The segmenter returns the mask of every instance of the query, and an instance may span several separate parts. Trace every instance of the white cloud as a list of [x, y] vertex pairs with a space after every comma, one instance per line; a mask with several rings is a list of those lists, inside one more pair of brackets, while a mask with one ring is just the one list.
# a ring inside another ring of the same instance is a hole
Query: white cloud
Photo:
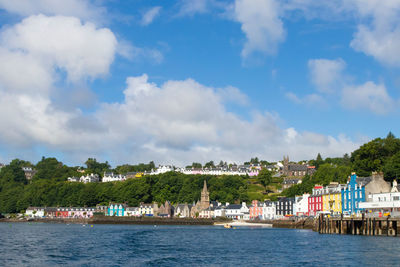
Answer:
[[179, 8], [178, 16], [192, 16], [198, 13], [202, 14], [208, 12], [209, 8], [210, 0], [180, 0], [178, 4], [180, 9]]
[[141, 24], [145, 26], [151, 24], [155, 18], [159, 15], [161, 8], [161, 6], [157, 6], [150, 9], [144, 13], [141, 22]]
[[370, 81], [358, 86], [347, 86], [343, 88], [342, 101], [343, 106], [348, 109], [353, 109], [357, 110], [364, 111], [365, 109], [377, 114], [385, 114], [389, 112], [394, 108], [395, 102], [388, 94], [385, 85], [381, 84], [376, 84]]
[[306, 95], [303, 97], [298, 97], [295, 93], [291, 92], [287, 92], [285, 95], [288, 99], [297, 104], [309, 105], [315, 107], [315, 105], [322, 105], [326, 104], [326, 102], [324, 98], [320, 95], [316, 94], [310, 94]]
[[279, 14], [282, 12], [281, 7], [279, 2], [275, 0], [236, 0], [234, 6], [234, 18], [242, 24], [241, 29], [245, 34], [247, 39], [241, 54], [243, 58], [246, 58], [254, 52], [259, 52], [263, 54], [274, 54], [277, 49], [277, 45], [285, 39], [285, 32], [282, 21]]
[[342, 71], [346, 68], [346, 63], [340, 58], [335, 60], [323, 59], [312, 59], [308, 61], [308, 65], [310, 72], [311, 76], [311, 80], [316, 87], [319, 92], [326, 93], [331, 93], [340, 86], [343, 82], [343, 75]]
[[25, 54], [28, 58], [33, 57], [43, 66], [50, 66], [62, 69], [67, 73], [69, 80], [75, 82], [83, 78], [94, 78], [108, 73], [109, 67], [113, 60], [117, 45], [117, 41], [114, 35], [109, 29], [105, 28], [97, 29], [94, 24], [90, 23], [82, 24], [79, 19], [71, 17], [57, 16], [49, 17], [42, 15], [37, 15], [25, 19], [20, 23], [1, 32], [1, 46], [15, 54], [13, 51], [18, 51], [21, 55]]
[[97, 6], [93, 4], [88, 0], [61, 0], [63, 1], [48, 0], [0, 0], [0, 9], [4, 9], [8, 12], [20, 15], [25, 17], [33, 15], [40, 15], [38, 14], [51, 15], [49, 16], [55, 15], [74, 16], [86, 21], [97, 21], [95, 22], [103, 21], [105, 17], [105, 9], [101, 7]]

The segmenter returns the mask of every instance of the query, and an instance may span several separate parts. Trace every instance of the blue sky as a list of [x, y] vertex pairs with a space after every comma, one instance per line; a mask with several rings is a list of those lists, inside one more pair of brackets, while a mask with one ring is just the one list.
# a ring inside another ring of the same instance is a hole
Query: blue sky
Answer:
[[74, 0], [49, 2], [44, 0], [16, 1], [0, 0], [0, 161], [7, 162], [17, 156], [35, 162], [43, 156], [54, 156], [69, 164], [81, 164], [90, 156], [113, 164], [146, 162], [153, 160], [158, 164], [183, 165], [192, 162], [218, 161], [241, 162], [255, 156], [272, 161], [281, 160], [285, 154], [295, 160], [312, 159], [319, 152], [325, 157], [339, 156], [352, 151], [367, 140], [386, 136], [389, 131], [399, 135], [400, 41], [400, 2], [393, 0], [312, 1], [308, 0], [255, 0], [105, 1]]

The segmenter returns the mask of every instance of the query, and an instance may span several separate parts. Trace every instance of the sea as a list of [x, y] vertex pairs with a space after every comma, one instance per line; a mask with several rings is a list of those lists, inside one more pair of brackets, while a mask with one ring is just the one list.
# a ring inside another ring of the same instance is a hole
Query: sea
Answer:
[[338, 235], [322, 235], [309, 230], [239, 227], [230, 230], [220, 226], [182, 226], [134, 225], [98, 225], [31, 223], [0, 223], [0, 266], [326, 266], [400, 266], [400, 239], [395, 237], [381, 237]]

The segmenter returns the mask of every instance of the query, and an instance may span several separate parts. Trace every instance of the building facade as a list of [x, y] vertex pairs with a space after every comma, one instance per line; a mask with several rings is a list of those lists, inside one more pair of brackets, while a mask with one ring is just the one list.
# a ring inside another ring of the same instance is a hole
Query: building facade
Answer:
[[358, 207], [360, 202], [365, 202], [365, 185], [360, 182], [359, 184], [357, 181], [357, 177], [355, 173], [351, 173], [350, 180], [347, 184], [345, 188], [342, 188], [341, 192], [342, 206], [342, 213], [349, 214], [358, 214], [361, 212], [362, 208]]
[[323, 209], [323, 200], [322, 196], [323, 192], [323, 186], [321, 185], [315, 185], [312, 191], [312, 193], [308, 199], [308, 204], [309, 216], [315, 216], [320, 213]]

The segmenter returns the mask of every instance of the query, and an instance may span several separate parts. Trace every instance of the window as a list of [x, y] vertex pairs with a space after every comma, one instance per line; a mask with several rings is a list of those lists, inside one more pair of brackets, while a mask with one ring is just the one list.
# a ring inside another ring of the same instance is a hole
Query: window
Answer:
[[394, 196], [393, 199], [395, 201], [399, 201], [399, 196]]

